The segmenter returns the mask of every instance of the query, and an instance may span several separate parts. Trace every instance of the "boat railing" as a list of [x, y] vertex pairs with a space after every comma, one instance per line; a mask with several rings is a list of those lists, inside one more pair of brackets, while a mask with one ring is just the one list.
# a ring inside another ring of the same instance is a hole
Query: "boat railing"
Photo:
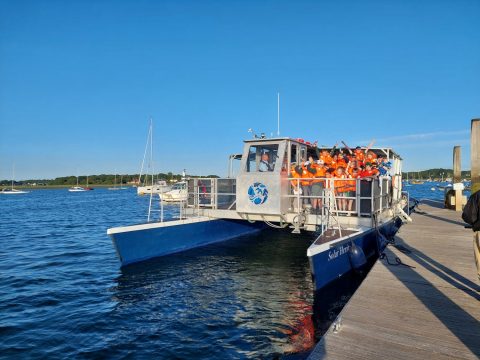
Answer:
[[[369, 217], [392, 206], [392, 191], [391, 186], [392, 182], [390, 177], [379, 177], [377, 178], [345, 179], [341, 178], [287, 178], [291, 185], [288, 194], [282, 194], [291, 200], [288, 212], [298, 213], [306, 211], [312, 211], [312, 204], [319, 208], [329, 205], [328, 212], [343, 215]], [[236, 178], [193, 178], [188, 180], [187, 188], [188, 192], [186, 207], [200, 210], [204, 208], [226, 210], [236, 210]], [[314, 183], [319, 183], [323, 186], [320, 195], [312, 195], [311, 190]]]
[[[290, 208], [292, 212], [298, 213], [304, 210], [312, 212], [317, 208], [322, 208], [327, 206], [329, 211], [336, 214], [367, 216], [380, 212], [392, 206], [392, 200], [391, 177], [380, 177], [378, 178], [344, 179], [342, 178], [291, 178], [287, 179], [291, 182], [291, 190], [288, 196], [292, 200]], [[320, 195], [312, 195], [312, 185], [320, 184], [321, 188]]]
[[187, 206], [194, 209], [206, 208], [226, 210], [236, 210], [236, 179], [232, 178], [195, 178], [188, 181], [188, 189]]

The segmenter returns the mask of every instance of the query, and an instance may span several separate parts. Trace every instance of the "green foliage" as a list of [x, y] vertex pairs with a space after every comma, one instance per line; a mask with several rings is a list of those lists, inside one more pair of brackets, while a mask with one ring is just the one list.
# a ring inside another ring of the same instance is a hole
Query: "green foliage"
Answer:
[[[59, 186], [64, 187], [75, 186], [77, 183], [77, 176], [66, 176], [64, 177], [58, 177], [54, 179], [32, 179], [21, 181], [15, 181], [14, 186], [26, 186], [36, 184], [36, 186]], [[99, 175], [88, 175], [88, 186], [112, 186], [115, 182], [115, 174], [101, 174]], [[116, 185], [132, 185], [138, 182], [140, 174], [124, 174], [122, 175], [116, 174]], [[174, 174], [171, 172], [166, 173], [159, 173], [154, 175], [154, 181], [163, 180], [170, 182], [180, 181], [183, 175], [179, 174]], [[87, 176], [78, 176], [78, 184], [81, 186], [87, 186]], [[11, 180], [0, 180], [0, 187], [11, 187]], [[199, 176], [190, 176], [189, 177], [218, 177], [217, 175]], [[148, 175], [147, 183], [151, 183], [151, 175]], [[142, 175], [142, 182], [145, 182], [145, 175]]]
[[[441, 179], [443, 174], [444, 179], [453, 177], [453, 169], [435, 168], [421, 171], [416, 171], [408, 172], [408, 179]], [[470, 179], [471, 176], [470, 171], [462, 171], [461, 174], [462, 179]], [[402, 176], [405, 180], [407, 177], [407, 172], [402, 172]]]

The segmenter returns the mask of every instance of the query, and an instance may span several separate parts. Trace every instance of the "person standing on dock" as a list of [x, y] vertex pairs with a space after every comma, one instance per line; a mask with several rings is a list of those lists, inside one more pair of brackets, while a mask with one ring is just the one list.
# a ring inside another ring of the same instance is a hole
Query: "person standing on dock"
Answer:
[[462, 215], [462, 219], [467, 223], [472, 226], [472, 230], [474, 231], [474, 238], [473, 242], [474, 252], [474, 256], [477, 269], [477, 274], [480, 281], [480, 190], [473, 192], [476, 188], [472, 188], [472, 194], [464, 208]]

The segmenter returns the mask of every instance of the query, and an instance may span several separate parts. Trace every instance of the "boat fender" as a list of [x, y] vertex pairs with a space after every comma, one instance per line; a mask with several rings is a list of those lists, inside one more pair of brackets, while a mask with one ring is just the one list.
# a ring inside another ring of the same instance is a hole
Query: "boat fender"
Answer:
[[349, 257], [351, 265], [354, 270], [358, 270], [364, 266], [367, 262], [366, 256], [365, 255], [363, 251], [360, 247], [356, 246], [354, 242], [352, 242], [349, 253]]

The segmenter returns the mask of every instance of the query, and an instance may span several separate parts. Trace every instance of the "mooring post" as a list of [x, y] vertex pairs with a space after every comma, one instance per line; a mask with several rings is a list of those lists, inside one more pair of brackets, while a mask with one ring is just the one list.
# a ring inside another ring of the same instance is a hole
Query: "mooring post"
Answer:
[[471, 124], [471, 195], [480, 190], [480, 119], [472, 119]]
[[[471, 124], [471, 195], [475, 194], [476, 192], [480, 190], [480, 119], [472, 119]], [[474, 256], [477, 269], [477, 274], [480, 281], [480, 231], [475, 231], [473, 240], [474, 250]]]
[[455, 211], [462, 211], [463, 193], [464, 186], [462, 182], [461, 175], [461, 146], [454, 146], [453, 153], [453, 187], [455, 191]]

